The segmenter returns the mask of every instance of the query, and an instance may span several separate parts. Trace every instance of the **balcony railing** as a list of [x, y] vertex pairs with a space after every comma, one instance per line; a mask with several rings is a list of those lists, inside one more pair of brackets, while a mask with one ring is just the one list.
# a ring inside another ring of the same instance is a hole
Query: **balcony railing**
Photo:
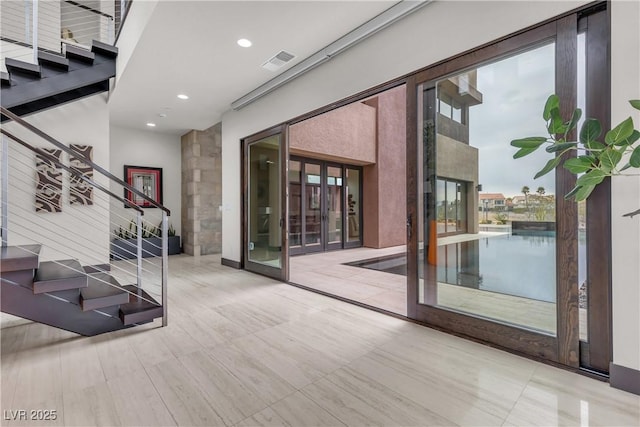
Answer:
[[100, 1], [75, 1], [71, 0], [53, 1], [25, 0], [21, 1], [0, 1], [0, 58], [2, 62], [2, 71], [6, 71], [3, 59], [8, 57], [37, 64], [37, 51], [40, 50], [64, 55], [67, 44], [90, 48], [92, 39], [109, 44], [114, 44], [131, 1], [120, 0]]

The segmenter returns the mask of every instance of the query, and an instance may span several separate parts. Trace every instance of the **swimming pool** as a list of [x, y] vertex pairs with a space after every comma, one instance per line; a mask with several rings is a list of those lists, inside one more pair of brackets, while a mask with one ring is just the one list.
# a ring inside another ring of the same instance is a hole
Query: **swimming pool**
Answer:
[[[556, 237], [552, 235], [519, 235], [505, 234], [438, 246], [437, 278], [439, 282], [549, 302], [556, 302]], [[407, 276], [406, 253], [354, 262], [350, 265]], [[579, 259], [586, 259], [586, 244], [581, 237], [579, 244]], [[580, 262], [579, 271], [579, 284], [586, 279], [586, 266]], [[423, 277], [422, 271], [423, 265], [420, 265], [420, 276]]]

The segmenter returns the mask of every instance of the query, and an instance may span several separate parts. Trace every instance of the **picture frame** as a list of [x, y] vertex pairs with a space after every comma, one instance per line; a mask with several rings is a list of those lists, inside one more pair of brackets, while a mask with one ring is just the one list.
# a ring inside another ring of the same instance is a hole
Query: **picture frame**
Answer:
[[[124, 165], [124, 178], [125, 182], [161, 205], [163, 202], [162, 179], [162, 168], [141, 166]], [[135, 194], [131, 191], [124, 188], [124, 198], [134, 204], [144, 208], [151, 208], [156, 207], [147, 200]], [[126, 203], [124, 207], [129, 207]]]

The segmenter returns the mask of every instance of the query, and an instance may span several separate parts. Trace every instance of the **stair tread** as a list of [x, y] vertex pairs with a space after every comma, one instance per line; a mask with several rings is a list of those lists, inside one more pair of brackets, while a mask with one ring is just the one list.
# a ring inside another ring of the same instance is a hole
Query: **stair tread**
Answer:
[[76, 59], [81, 61], [86, 62], [92, 63], [95, 58], [95, 54], [88, 50], [70, 45], [66, 45], [66, 57], [70, 59]]
[[106, 273], [96, 273], [88, 275], [88, 286], [80, 290], [83, 299], [85, 300], [96, 299], [118, 295], [127, 294], [127, 293], [115, 278]]
[[99, 309], [128, 303], [130, 299], [128, 293], [119, 283], [114, 277], [107, 273], [95, 273], [88, 275], [87, 281], [88, 287], [80, 289], [80, 303], [83, 311]]
[[137, 297], [138, 288], [134, 285], [127, 285], [123, 288], [133, 293], [129, 295], [129, 303], [123, 304], [120, 307], [120, 318], [125, 325], [129, 325], [133, 323], [140, 323], [150, 321], [155, 318], [162, 317], [163, 310], [161, 305], [157, 303], [148, 302], [156, 300], [143, 290], [141, 290], [142, 297], [147, 300], [144, 300]]
[[40, 78], [41, 74], [41, 69], [40, 65], [18, 60], [11, 58], [5, 58], [5, 65], [7, 69], [11, 74], [15, 73], [26, 74]]
[[118, 48], [112, 45], [95, 40], [92, 40], [92, 44], [91, 51], [97, 53], [107, 56], [112, 57], [117, 57], [118, 53]]
[[8, 72], [0, 71], [0, 76], [1, 84], [4, 86], [9, 86], [11, 85], [11, 81], [10, 76]]
[[0, 253], [0, 258], [2, 261], [0, 264], [0, 272], [15, 271], [33, 269], [38, 268], [38, 259], [41, 246], [39, 245], [24, 245], [20, 246], [14, 246], [2, 247]]
[[51, 66], [67, 70], [69, 66], [69, 60], [63, 56], [46, 52], [38, 51], [38, 58], [39, 62]]
[[72, 259], [67, 260], [49, 261], [40, 263], [34, 282], [43, 282], [64, 280], [74, 278], [86, 276], [81, 265], [78, 260]]

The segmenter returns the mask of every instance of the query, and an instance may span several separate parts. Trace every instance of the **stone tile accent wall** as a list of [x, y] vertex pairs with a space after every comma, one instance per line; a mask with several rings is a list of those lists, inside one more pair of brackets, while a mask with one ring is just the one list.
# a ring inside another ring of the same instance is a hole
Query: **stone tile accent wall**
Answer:
[[222, 213], [219, 208], [222, 203], [221, 130], [221, 122], [209, 128], [203, 131], [192, 130], [181, 137], [182, 163], [182, 218], [183, 252], [195, 256], [222, 252]]

